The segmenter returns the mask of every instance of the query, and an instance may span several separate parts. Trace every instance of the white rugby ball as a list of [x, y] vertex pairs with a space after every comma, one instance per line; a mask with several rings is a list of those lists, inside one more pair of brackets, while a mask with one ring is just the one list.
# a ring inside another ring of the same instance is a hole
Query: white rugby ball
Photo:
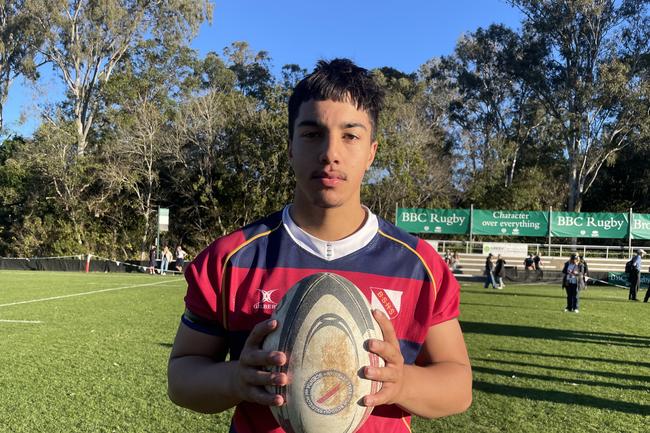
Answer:
[[281, 367], [276, 367], [272, 370], [288, 373], [289, 384], [282, 387], [276, 386], [268, 387], [269, 391], [283, 396], [286, 403], [281, 407], [270, 407], [274, 417], [287, 433], [352, 433], [360, 427], [374, 408], [363, 406], [363, 396], [379, 391], [382, 383], [363, 378], [363, 366], [384, 366], [383, 359], [367, 350], [366, 341], [371, 338], [383, 339], [381, 329], [372, 316], [370, 305], [362, 293], [351, 281], [333, 273], [318, 273], [305, 278], [294, 285], [284, 296], [272, 316], [279, 324], [278, 328], [267, 336], [263, 344], [263, 350], [282, 351], [288, 355], [288, 363]]

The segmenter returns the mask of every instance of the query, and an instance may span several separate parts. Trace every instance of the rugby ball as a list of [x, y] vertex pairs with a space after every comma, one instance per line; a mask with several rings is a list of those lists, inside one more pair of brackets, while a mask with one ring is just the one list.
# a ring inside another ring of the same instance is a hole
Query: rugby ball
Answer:
[[267, 336], [263, 344], [263, 350], [281, 351], [287, 354], [288, 361], [285, 365], [272, 370], [288, 373], [289, 384], [285, 386], [271, 386], [267, 388], [270, 392], [282, 395], [286, 403], [279, 407], [270, 407], [274, 417], [287, 433], [354, 433], [369, 416], [373, 408], [363, 406], [363, 396], [379, 391], [381, 383], [363, 378], [363, 366], [384, 366], [383, 359], [367, 350], [367, 339], [383, 339], [381, 329], [372, 316], [370, 305], [362, 293], [351, 281], [333, 273], [318, 273], [305, 278], [297, 283], [285, 294], [271, 317], [278, 320], [278, 328]]

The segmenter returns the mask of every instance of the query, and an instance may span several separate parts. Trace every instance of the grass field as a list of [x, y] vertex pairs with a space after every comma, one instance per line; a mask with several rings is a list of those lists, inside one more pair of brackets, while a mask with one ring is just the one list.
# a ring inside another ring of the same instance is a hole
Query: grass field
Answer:
[[[184, 284], [181, 278], [139, 275], [1, 271], [0, 282], [0, 432], [227, 432], [229, 414], [203, 416], [175, 407], [166, 397], [166, 362], [183, 306]], [[487, 290], [476, 284], [464, 284], [461, 319], [474, 370], [474, 403], [467, 413], [435, 421], [415, 419], [414, 432], [614, 432], [650, 432], [650, 304], [627, 302], [624, 289], [591, 288], [583, 294], [579, 314], [563, 313], [564, 293], [555, 286], [509, 286], [504, 291]]]

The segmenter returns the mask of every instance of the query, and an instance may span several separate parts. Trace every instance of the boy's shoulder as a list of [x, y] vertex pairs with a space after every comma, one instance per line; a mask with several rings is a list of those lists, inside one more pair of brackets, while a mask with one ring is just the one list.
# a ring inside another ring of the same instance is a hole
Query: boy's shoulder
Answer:
[[271, 232], [279, 227], [282, 223], [282, 211], [277, 211], [221, 237], [212, 242], [204, 251], [208, 251], [220, 255], [226, 255], [257, 238], [261, 237]]

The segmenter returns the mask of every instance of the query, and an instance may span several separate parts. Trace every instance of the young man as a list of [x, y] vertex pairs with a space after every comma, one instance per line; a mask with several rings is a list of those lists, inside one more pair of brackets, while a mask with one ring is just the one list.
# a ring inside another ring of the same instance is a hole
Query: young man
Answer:
[[367, 71], [342, 58], [318, 64], [314, 72], [299, 83], [289, 101], [289, 157], [296, 179], [294, 202], [280, 211], [215, 241], [191, 263], [185, 273], [188, 284], [186, 307], [172, 350], [168, 372], [169, 397], [177, 404], [200, 412], [215, 413], [236, 406], [230, 432], [247, 433], [282, 432], [267, 406], [285, 404], [281, 396], [266, 391], [264, 385], [286, 385], [289, 378], [283, 373], [269, 373], [267, 367], [287, 363], [286, 353], [260, 351], [260, 343], [279, 323], [268, 319], [284, 293], [300, 279], [317, 272], [334, 272], [354, 282], [376, 309], [372, 312], [383, 330], [384, 340], [370, 340], [368, 349], [385, 359], [385, 368], [364, 368], [364, 377], [384, 382], [380, 393], [364, 397], [363, 404], [377, 407], [359, 432], [410, 432], [410, 414], [433, 418], [464, 411], [471, 402], [471, 368], [458, 321], [459, 286], [443, 260], [427, 243], [403, 232], [375, 215], [359, 201], [362, 178], [372, 164], [377, 148], [376, 131], [382, 93]]
[[642, 269], [642, 259], [646, 252], [642, 249], [637, 249], [635, 255], [632, 260], [632, 267], [631, 272], [628, 276], [630, 283], [630, 287], [629, 291], [628, 300], [638, 301], [637, 295], [640, 287], [640, 277]]

